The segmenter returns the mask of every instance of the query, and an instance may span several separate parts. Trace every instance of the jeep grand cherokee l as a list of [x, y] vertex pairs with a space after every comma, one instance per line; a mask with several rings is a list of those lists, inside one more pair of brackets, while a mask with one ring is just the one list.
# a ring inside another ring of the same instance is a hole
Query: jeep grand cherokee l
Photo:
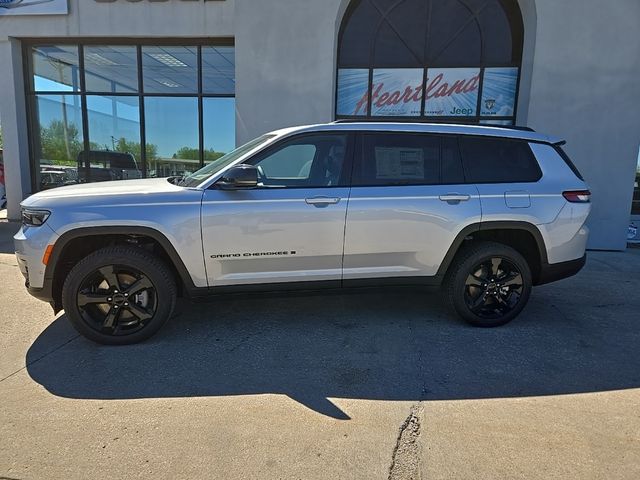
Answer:
[[342, 122], [284, 129], [263, 135], [184, 178], [128, 180], [62, 187], [34, 194], [22, 203], [23, 226], [15, 237], [18, 262], [30, 293], [51, 303], [56, 312], [63, 308], [74, 327], [91, 340], [107, 344], [130, 344], [151, 337], [171, 316], [178, 295], [195, 297], [232, 291], [391, 285], [442, 286], [452, 310], [475, 326], [492, 327], [508, 323], [524, 309], [533, 287], [575, 274], [584, 264], [588, 228], [584, 225], [590, 210], [590, 194], [581, 176], [561, 148], [562, 141], [528, 130], [437, 124]]

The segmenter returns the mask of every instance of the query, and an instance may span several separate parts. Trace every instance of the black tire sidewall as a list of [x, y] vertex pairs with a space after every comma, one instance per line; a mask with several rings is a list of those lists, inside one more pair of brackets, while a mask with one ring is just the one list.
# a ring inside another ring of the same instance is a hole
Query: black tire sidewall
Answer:
[[[175, 281], [169, 268], [158, 258], [152, 254], [140, 248], [134, 247], [107, 247], [91, 254], [76, 264], [69, 273], [64, 283], [62, 294], [62, 303], [66, 314], [73, 327], [82, 335], [95, 342], [110, 345], [126, 345], [140, 342], [153, 336], [169, 319], [174, 309], [176, 301], [176, 290]], [[77, 306], [77, 293], [82, 283], [86, 277], [100, 268], [109, 265], [117, 265], [130, 266], [147, 276], [155, 288], [157, 304], [155, 314], [142, 329], [129, 335], [119, 336], [114, 336], [102, 333], [89, 326], [82, 317]]]
[[[465, 249], [455, 261], [447, 282], [447, 295], [450, 305], [457, 314], [463, 319], [474, 326], [491, 328], [503, 325], [509, 322], [519, 315], [528, 302], [532, 288], [532, 276], [530, 268], [527, 262], [519, 252], [512, 248], [502, 244], [490, 242], [483, 242]], [[467, 305], [465, 298], [466, 282], [469, 273], [473, 267], [492, 257], [501, 257], [513, 263], [521, 273], [523, 281], [523, 291], [519, 301], [515, 308], [502, 317], [495, 319], [482, 318], [471, 311]]]

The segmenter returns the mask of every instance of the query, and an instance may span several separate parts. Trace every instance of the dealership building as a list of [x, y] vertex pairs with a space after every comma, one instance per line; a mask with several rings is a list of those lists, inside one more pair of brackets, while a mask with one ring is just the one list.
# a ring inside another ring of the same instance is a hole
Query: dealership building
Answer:
[[640, 1], [634, 0], [272, 0], [0, 0], [0, 122], [3, 132], [5, 173], [9, 218], [19, 218], [19, 201], [39, 190], [81, 181], [178, 175], [190, 172], [264, 132], [288, 126], [354, 119], [528, 126], [567, 140], [565, 149], [592, 188], [591, 249], [624, 249], [631, 231], [630, 220], [640, 227], [640, 192], [637, 187], [640, 135]]

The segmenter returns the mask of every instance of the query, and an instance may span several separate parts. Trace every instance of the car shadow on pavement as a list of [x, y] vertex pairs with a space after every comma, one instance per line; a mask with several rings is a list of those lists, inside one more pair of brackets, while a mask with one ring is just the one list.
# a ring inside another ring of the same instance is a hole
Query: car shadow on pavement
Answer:
[[57, 319], [38, 337], [27, 354], [27, 368], [31, 378], [57, 396], [80, 399], [128, 399], [282, 393], [318, 412], [340, 420], [350, 418], [328, 398], [396, 400], [439, 400], [554, 395], [640, 387], [640, 334], [632, 313], [616, 314], [615, 308], [599, 308], [595, 300], [580, 311], [572, 306], [582, 298], [568, 299], [548, 290], [535, 294], [525, 312], [515, 322], [498, 329], [471, 328], [447, 313], [437, 295], [425, 295], [410, 291], [274, 297], [227, 297], [203, 304], [180, 304], [181, 313], [147, 343], [123, 347], [99, 346], [79, 337], [59, 348], [73, 333], [64, 315]]

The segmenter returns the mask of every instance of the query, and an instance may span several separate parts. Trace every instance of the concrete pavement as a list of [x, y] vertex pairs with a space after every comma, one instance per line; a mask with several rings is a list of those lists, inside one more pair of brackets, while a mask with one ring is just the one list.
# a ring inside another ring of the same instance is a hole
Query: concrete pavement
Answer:
[[60, 478], [365, 478], [491, 479], [502, 478], [640, 479], [640, 249], [619, 253], [591, 252], [586, 269], [578, 277], [535, 289], [530, 304], [520, 317], [502, 329], [472, 329], [449, 315], [436, 296], [412, 291], [283, 297], [229, 297], [205, 304], [180, 304], [179, 313], [156, 337], [144, 344], [120, 348], [97, 346], [76, 335], [62, 314], [55, 319], [49, 307], [27, 295], [6, 236], [17, 225], [0, 223], [0, 366], [0, 477], [21, 479]]

